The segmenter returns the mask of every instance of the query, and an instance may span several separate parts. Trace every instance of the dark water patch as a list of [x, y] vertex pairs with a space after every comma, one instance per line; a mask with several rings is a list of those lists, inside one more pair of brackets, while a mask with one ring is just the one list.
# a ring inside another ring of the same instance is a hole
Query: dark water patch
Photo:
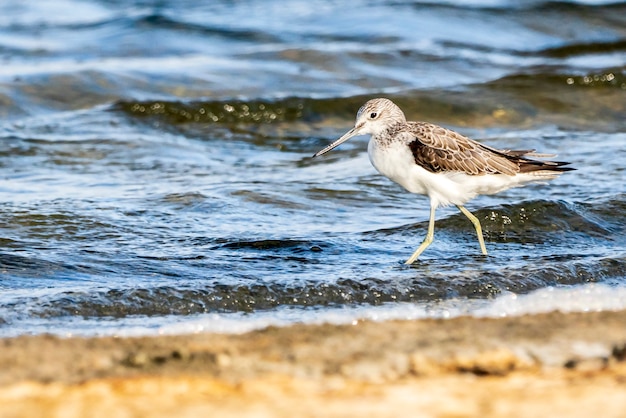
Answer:
[[573, 259], [550, 260], [550, 265], [544, 265], [539, 258], [536, 263], [521, 267], [479, 268], [453, 274], [448, 271], [431, 271], [437, 266], [426, 263], [418, 264], [403, 270], [401, 277], [390, 280], [363, 277], [358, 279], [339, 278], [335, 281], [323, 282], [306, 281], [289, 285], [279, 283], [227, 285], [216, 283], [207, 287], [194, 289], [165, 287], [110, 290], [105, 292], [65, 292], [47, 301], [38, 301], [32, 315], [45, 318], [62, 316], [103, 317], [123, 317], [137, 315], [153, 316], [158, 315], [186, 315], [198, 313], [251, 312], [271, 309], [281, 306], [314, 307], [352, 305], [377, 305], [390, 302], [419, 302], [450, 299], [459, 297], [477, 299], [491, 298], [505, 291], [524, 293], [547, 286], [577, 284], [604, 281], [622, 277], [626, 274], [626, 264], [623, 259], [605, 259], [590, 262]]
[[226, 38], [227, 40], [242, 41], [253, 43], [267, 43], [280, 42], [281, 38], [273, 35], [265, 31], [259, 31], [243, 29], [239, 29], [227, 26], [216, 27], [214, 26], [204, 25], [176, 19], [174, 17], [161, 14], [150, 14], [133, 20], [133, 24], [145, 30], [152, 30], [150, 29], [162, 30], [181, 31], [187, 33], [192, 33], [205, 36]]
[[[270, 250], [274, 252], [285, 250], [296, 253], [311, 252], [319, 252], [327, 248], [327, 244], [323, 242], [317, 242], [305, 240], [281, 239], [246, 240], [241, 240], [233, 241], [222, 239], [217, 240], [219, 244], [216, 248], [232, 249], [237, 250], [243, 249], [252, 250], [262, 250], [260, 251]], [[220, 244], [219, 241], [228, 241]]]
[[[335, 244], [329, 241], [303, 240], [295, 238], [271, 239], [233, 239], [217, 238], [207, 248], [208, 252], [248, 264], [248, 268], [241, 270], [241, 275], [234, 274], [233, 279], [241, 278], [247, 275], [249, 280], [258, 281], [263, 274], [268, 274], [268, 278], [260, 280], [271, 280], [272, 271], [285, 276], [285, 280], [290, 283], [298, 281], [303, 269], [310, 265], [317, 265], [324, 264], [327, 255], [337, 255], [341, 249]], [[244, 273], [244, 271], [252, 271], [256, 269], [261, 275], [254, 273]]]
[[89, 267], [73, 265], [65, 262], [52, 261], [41, 259], [31, 255], [22, 255], [11, 253], [2, 252], [0, 255], [0, 284], [10, 278], [19, 277], [23, 279], [40, 279], [49, 281], [54, 280], [66, 280], [75, 281], [85, 277], [93, 271]]
[[538, 54], [548, 57], [565, 58], [583, 55], [597, 54], [624, 53], [626, 50], [626, 40], [615, 40], [615, 41], [580, 43], [572, 44], [549, 48], [539, 51]]
[[[618, 39], [593, 42], [577, 42], [556, 46], [551, 46], [537, 50], [517, 49], [498, 47], [487, 45], [471, 43], [461, 40], [447, 40], [440, 43], [443, 48], [461, 51], [473, 51], [482, 54], [497, 54], [501, 56], [507, 56], [523, 58], [554, 58], [554, 64], [563, 65], [563, 59], [575, 58], [583, 56], [607, 56], [611, 54], [619, 55], [626, 52], [626, 40]], [[403, 56], [411, 56], [418, 60], [420, 55], [416, 55], [416, 51], [406, 50], [400, 51]], [[435, 55], [432, 59], [439, 60]], [[555, 68], [557, 72], [560, 70]]]

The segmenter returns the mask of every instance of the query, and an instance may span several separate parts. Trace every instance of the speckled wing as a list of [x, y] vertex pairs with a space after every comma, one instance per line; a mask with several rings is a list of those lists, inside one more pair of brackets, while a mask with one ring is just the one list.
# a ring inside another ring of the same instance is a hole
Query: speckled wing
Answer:
[[501, 151], [490, 148], [448, 129], [433, 124], [418, 122], [410, 122], [404, 126], [414, 139], [408, 143], [416, 163], [425, 169], [434, 173], [449, 171], [463, 172], [470, 175], [499, 174], [514, 175], [520, 171], [520, 164], [513, 160], [525, 151], [514, 152], [518, 155], [507, 155]]

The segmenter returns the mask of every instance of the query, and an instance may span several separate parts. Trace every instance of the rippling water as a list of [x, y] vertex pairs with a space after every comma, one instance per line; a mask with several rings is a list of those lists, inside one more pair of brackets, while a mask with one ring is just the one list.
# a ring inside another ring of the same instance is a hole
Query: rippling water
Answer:
[[[553, 309], [616, 309], [626, 307], [626, 163], [626, 4], [621, 2], [481, 1], [354, 1], [349, 4], [331, 1], [83, 1], [63, 0], [52, 2], [4, 2], [0, 8], [0, 336], [45, 332], [62, 334], [139, 333], [209, 330], [234, 331], [275, 323], [460, 315], [504, 315]], [[555, 153], [578, 169], [546, 185], [534, 185], [475, 200], [467, 205], [482, 221], [490, 257], [481, 258], [472, 225], [455, 209], [439, 209], [434, 243], [411, 268], [401, 265], [426, 235], [428, 199], [409, 194], [374, 171], [366, 156], [366, 138], [355, 139], [321, 159], [309, 157], [350, 128], [362, 102], [381, 95], [397, 101], [410, 119], [437, 122], [498, 148], [534, 149]]]

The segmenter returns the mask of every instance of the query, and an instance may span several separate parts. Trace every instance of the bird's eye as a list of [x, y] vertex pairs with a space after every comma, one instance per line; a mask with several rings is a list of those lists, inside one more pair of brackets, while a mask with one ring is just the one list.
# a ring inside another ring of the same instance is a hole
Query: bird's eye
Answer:
[[377, 113], [376, 112], [372, 112], [370, 115], [370, 118], [373, 119], [377, 117]]

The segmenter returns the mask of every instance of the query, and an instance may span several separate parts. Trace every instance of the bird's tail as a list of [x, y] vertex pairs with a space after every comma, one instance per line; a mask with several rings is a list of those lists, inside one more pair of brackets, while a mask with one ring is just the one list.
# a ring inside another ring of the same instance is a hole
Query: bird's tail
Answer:
[[546, 161], [536, 160], [528, 157], [541, 158], [548, 158], [555, 157], [555, 154], [546, 154], [536, 153], [535, 150], [498, 150], [499, 152], [518, 164], [521, 173], [532, 173], [536, 175], [547, 179], [556, 177], [563, 172], [576, 170], [574, 168], [566, 166], [570, 164], [569, 162], [555, 161]]

